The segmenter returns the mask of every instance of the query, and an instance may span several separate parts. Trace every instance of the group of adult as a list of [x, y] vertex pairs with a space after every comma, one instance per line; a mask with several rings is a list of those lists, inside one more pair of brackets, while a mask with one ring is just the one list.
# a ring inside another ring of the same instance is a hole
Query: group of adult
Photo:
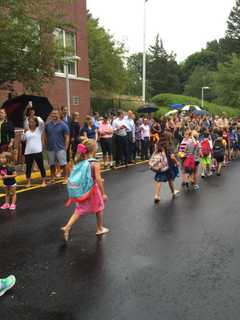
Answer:
[[[69, 171], [68, 163], [74, 159], [78, 145], [85, 137], [96, 140], [102, 152], [104, 167], [126, 166], [130, 163], [134, 163], [137, 159], [148, 160], [155, 149], [156, 145], [160, 142], [175, 151], [186, 135], [186, 132], [197, 132], [200, 139], [203, 135], [207, 131], [212, 140], [216, 139], [216, 135], [222, 135], [226, 143], [226, 150], [223, 164], [227, 164], [236, 153], [237, 146], [240, 146], [240, 123], [238, 119], [228, 119], [225, 114], [218, 116], [196, 116], [189, 114], [182, 116], [178, 115], [173, 117], [156, 119], [151, 115], [136, 115], [133, 111], [129, 110], [128, 112], [120, 111], [116, 114], [109, 114], [101, 116], [97, 113], [92, 116], [87, 116], [83, 122], [80, 122], [80, 115], [76, 111], [69, 117], [67, 108], [63, 107], [59, 110], [54, 110], [49, 117], [46, 123], [39, 117], [35, 113], [31, 105], [26, 108], [24, 124], [24, 132], [21, 138], [24, 147], [23, 150], [26, 166], [27, 187], [31, 185], [31, 177], [34, 161], [36, 162], [42, 177], [42, 185], [46, 187], [46, 172], [44, 164], [44, 150], [46, 150], [49, 165], [51, 172], [51, 179], [55, 180], [60, 171], [66, 182]], [[7, 120], [5, 111], [1, 108], [0, 113], [0, 152], [9, 151], [13, 150], [15, 134], [13, 124]]]

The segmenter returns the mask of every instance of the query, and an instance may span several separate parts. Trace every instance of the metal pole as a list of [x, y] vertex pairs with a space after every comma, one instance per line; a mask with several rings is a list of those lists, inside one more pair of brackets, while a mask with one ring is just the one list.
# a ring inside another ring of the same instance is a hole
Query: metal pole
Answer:
[[142, 88], [142, 99], [144, 103], [146, 100], [146, 2], [148, 1], [144, 0], [144, 13], [143, 30], [143, 71]]
[[66, 94], [67, 104], [68, 114], [70, 117], [71, 113], [70, 98], [70, 83], [69, 78], [68, 65], [66, 62], [65, 66], [66, 72]]
[[204, 107], [204, 87], [202, 87], [202, 110]]

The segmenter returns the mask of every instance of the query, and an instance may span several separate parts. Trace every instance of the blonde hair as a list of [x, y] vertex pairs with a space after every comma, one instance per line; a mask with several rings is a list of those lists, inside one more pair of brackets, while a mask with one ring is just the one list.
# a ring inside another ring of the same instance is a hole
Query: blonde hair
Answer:
[[88, 139], [86, 138], [80, 143], [83, 145], [87, 148], [87, 153], [81, 153], [77, 151], [74, 161], [76, 163], [78, 163], [84, 160], [88, 159], [90, 153], [91, 155], [95, 150], [96, 145], [96, 141], [92, 139]]

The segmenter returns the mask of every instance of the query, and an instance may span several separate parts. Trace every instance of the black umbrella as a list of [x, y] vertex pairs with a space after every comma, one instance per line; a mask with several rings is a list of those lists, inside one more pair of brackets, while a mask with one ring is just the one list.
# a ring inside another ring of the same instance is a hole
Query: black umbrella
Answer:
[[158, 110], [158, 106], [157, 108], [154, 104], [147, 104], [145, 105], [144, 105], [138, 108], [137, 111], [139, 113], [153, 113], [157, 111]]
[[41, 117], [45, 122], [46, 120], [53, 109], [53, 107], [47, 98], [45, 97], [29, 95], [22, 95], [6, 101], [2, 106], [5, 110], [7, 114], [8, 120], [9, 120], [13, 123], [15, 127], [24, 127], [24, 113], [26, 108], [30, 101], [31, 102], [32, 102], [33, 109], [35, 110], [35, 115]]

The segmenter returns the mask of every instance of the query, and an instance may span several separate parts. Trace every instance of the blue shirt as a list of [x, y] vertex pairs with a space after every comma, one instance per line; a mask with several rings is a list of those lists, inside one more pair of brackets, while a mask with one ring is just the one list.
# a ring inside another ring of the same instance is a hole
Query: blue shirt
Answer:
[[46, 125], [45, 129], [47, 137], [47, 150], [50, 151], [56, 151], [65, 150], [65, 135], [69, 135], [70, 132], [68, 127], [66, 123], [64, 121], [60, 121], [56, 123], [55, 123], [52, 121]]
[[85, 131], [87, 135], [88, 140], [89, 139], [96, 139], [96, 129], [98, 129], [94, 126], [96, 125], [94, 125], [90, 128], [85, 124], [82, 129], [82, 135]]

